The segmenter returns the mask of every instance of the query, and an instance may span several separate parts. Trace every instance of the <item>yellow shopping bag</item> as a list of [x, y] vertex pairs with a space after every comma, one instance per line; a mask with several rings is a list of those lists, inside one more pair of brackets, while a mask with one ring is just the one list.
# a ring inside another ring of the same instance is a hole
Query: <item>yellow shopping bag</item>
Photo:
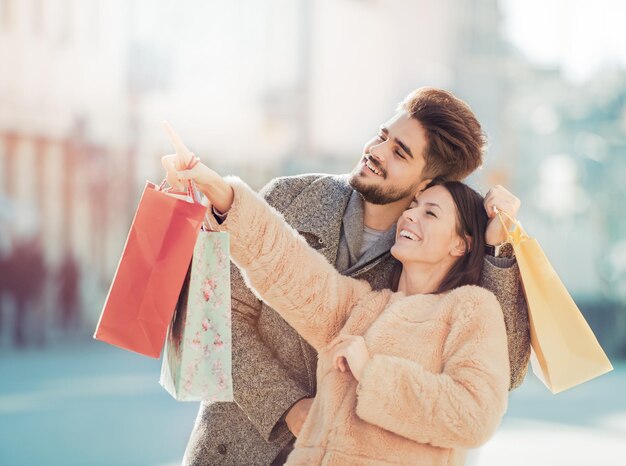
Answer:
[[606, 373], [614, 369], [585, 319], [556, 273], [536, 239], [528, 236], [519, 222], [511, 218], [505, 212], [500, 212], [499, 216], [504, 225], [503, 214], [515, 224], [508, 232], [508, 241], [512, 244], [518, 264], [528, 307], [531, 336], [531, 367], [536, 376], [555, 394]]

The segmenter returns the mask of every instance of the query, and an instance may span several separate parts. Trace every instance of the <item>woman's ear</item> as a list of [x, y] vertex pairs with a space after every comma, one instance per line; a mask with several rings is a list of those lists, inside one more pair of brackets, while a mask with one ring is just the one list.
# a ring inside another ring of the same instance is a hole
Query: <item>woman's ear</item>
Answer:
[[467, 236], [464, 238], [458, 237], [452, 249], [451, 254], [456, 257], [461, 257], [468, 253], [472, 248], [473, 243], [473, 239], [471, 236]]

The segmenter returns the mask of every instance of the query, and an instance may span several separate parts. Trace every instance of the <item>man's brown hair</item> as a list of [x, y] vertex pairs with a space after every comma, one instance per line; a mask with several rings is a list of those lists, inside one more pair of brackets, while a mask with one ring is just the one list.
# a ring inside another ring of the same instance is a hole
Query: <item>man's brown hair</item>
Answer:
[[424, 155], [426, 164], [424, 170], [424, 178], [439, 178], [447, 180], [461, 180], [470, 174], [482, 165], [484, 152], [486, 145], [486, 137], [482, 130], [481, 126], [468, 104], [447, 91], [441, 89], [426, 87], [421, 87], [409, 94], [404, 101], [399, 104], [398, 111], [405, 111], [409, 116], [418, 120], [425, 130], [427, 135], [427, 147]]

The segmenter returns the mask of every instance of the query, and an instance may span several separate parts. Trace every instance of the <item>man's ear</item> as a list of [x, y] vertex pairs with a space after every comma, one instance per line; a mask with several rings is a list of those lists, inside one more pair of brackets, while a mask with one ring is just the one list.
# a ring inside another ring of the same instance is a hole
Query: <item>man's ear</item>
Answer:
[[465, 240], [459, 236], [451, 251], [451, 255], [456, 257], [460, 257], [468, 253], [472, 249], [473, 243], [473, 238], [470, 236], [466, 236]]

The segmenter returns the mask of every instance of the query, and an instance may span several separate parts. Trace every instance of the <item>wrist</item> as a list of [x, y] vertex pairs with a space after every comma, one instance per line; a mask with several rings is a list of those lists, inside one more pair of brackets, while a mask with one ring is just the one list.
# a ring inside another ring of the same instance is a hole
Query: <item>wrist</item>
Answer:
[[290, 412], [292, 416], [296, 413], [299, 405], [301, 401], [306, 399], [309, 397], [302, 397], [293, 403], [282, 416], [282, 420], [286, 421], [289, 416], [290, 418]]
[[221, 213], [225, 213], [229, 211], [232, 205], [234, 198], [234, 189], [219, 176], [215, 181], [207, 185], [199, 186], [200, 191], [206, 196], [215, 210]]
[[494, 257], [513, 257], [513, 249], [511, 244], [507, 242], [503, 242], [499, 244], [493, 245], [485, 244], [485, 254]]

